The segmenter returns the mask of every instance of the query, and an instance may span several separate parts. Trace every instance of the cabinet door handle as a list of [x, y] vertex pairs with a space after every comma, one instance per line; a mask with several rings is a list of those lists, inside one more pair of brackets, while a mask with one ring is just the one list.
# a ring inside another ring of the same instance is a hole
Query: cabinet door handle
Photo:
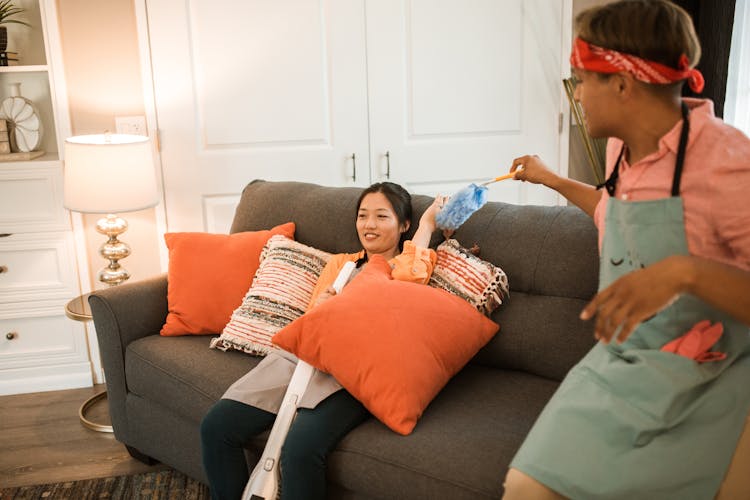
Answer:
[[0, 238], [12, 236], [12, 233], [0, 233]]
[[15, 337], [16, 339], [17, 333], [15, 332], [7, 332], [5, 336], [7, 340], [13, 340]]
[[8, 271], [8, 267], [3, 265], [1, 265], [0, 268], [0, 274], [7, 273]]
[[386, 179], [390, 179], [390, 152], [388, 151], [386, 151], [385, 155], [387, 163], [386, 174]]
[[356, 155], [354, 152], [351, 156], [352, 164], [353, 164], [352, 177], [353, 182], [356, 182]]

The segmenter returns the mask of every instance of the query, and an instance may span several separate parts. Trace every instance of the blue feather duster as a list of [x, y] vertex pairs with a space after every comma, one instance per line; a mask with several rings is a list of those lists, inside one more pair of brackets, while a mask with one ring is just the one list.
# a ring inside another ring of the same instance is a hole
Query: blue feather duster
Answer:
[[441, 229], [455, 230], [463, 224], [472, 214], [483, 206], [487, 201], [487, 194], [488, 188], [484, 186], [479, 186], [473, 183], [462, 189], [452, 196], [435, 218], [437, 227]]

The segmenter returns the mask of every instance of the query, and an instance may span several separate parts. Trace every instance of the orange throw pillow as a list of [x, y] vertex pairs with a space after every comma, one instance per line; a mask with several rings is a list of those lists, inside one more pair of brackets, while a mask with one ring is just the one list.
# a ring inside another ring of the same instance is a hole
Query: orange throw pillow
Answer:
[[220, 333], [229, 320], [234, 310], [238, 307], [251, 284], [259, 265], [259, 256], [268, 239], [277, 233], [293, 239], [295, 224], [290, 222], [267, 230], [229, 234], [190, 233], [165, 233], [165, 239], [169, 252], [168, 285], [168, 315], [160, 333], [165, 336], [174, 336], [190, 334], [211, 334]]
[[392, 279], [390, 266], [381, 256], [373, 256], [363, 270], [336, 296], [309, 311], [276, 334], [272, 339], [274, 343], [321, 370], [331, 374], [378, 419], [394, 431], [404, 435], [411, 433], [423, 411], [445, 385], [496, 333], [499, 326], [462, 299], [436, 288]]

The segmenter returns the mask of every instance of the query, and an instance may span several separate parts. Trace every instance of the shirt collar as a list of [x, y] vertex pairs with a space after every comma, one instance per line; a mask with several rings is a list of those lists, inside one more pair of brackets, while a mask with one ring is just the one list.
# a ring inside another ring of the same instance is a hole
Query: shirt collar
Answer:
[[[702, 129], [706, 122], [714, 118], [714, 110], [713, 103], [710, 99], [683, 98], [690, 111], [689, 118], [690, 128], [687, 147], [689, 148]], [[639, 163], [644, 162], [653, 162], [663, 157], [667, 152], [671, 152], [676, 155], [679, 147], [679, 141], [683, 122], [681, 119], [658, 141], [659, 149], [640, 160]], [[623, 158], [621, 167], [629, 168], [630, 164]], [[616, 139], [619, 145], [623, 144], [620, 139]]]

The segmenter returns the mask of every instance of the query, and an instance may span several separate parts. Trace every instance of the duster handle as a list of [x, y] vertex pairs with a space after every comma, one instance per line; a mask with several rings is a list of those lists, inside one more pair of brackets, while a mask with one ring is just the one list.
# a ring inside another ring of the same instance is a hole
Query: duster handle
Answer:
[[489, 185], [489, 184], [500, 181], [513, 178], [515, 176], [515, 172], [511, 172], [513, 173], [506, 174], [495, 178], [481, 184], [479, 185], [484, 186]]

